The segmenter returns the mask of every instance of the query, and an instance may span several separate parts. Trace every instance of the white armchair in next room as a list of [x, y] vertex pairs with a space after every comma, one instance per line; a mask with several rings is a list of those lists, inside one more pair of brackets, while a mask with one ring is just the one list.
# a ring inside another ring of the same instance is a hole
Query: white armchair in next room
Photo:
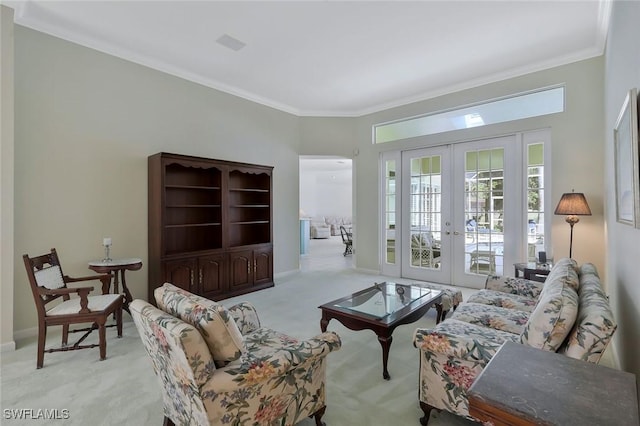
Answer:
[[314, 239], [330, 238], [331, 234], [330, 226], [326, 223], [324, 217], [315, 217], [311, 219], [310, 228], [310, 237]]

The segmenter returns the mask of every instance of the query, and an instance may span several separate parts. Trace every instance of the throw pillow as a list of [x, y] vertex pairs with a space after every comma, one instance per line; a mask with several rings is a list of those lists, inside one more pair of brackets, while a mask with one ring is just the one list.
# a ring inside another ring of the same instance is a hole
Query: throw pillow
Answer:
[[192, 325], [200, 331], [211, 353], [217, 367], [222, 367], [230, 362], [239, 358], [246, 350], [244, 339], [236, 323], [225, 306], [188, 292], [169, 283], [165, 283], [162, 287], [156, 288], [154, 295], [159, 308], [164, 311]]
[[552, 281], [547, 280], [543, 291], [534, 310], [531, 314], [520, 337], [521, 343], [541, 349], [555, 352], [563, 342], [575, 323], [578, 310], [578, 296], [576, 291], [568, 282], [566, 278], [559, 277]]

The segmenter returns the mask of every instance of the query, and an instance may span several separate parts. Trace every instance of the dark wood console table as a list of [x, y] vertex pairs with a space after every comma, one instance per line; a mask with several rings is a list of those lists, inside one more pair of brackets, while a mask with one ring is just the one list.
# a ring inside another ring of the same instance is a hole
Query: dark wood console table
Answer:
[[636, 378], [633, 374], [570, 358], [564, 355], [540, 350], [517, 343], [507, 342], [499, 350], [468, 390], [469, 410], [471, 416], [483, 422], [488, 422], [496, 426], [505, 425], [557, 425], [561, 426], [610, 425], [639, 425], [639, 420]]

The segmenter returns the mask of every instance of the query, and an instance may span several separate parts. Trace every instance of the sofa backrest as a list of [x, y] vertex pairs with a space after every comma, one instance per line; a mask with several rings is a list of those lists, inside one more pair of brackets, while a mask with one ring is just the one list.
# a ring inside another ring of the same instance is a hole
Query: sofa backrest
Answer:
[[169, 283], [165, 283], [162, 287], [155, 288], [154, 294], [158, 307], [164, 311], [194, 326], [202, 335], [211, 352], [217, 366], [222, 367], [241, 356], [246, 350], [244, 339], [233, 317], [223, 305], [188, 292]]
[[565, 341], [558, 351], [570, 357], [590, 362], [597, 363], [608, 345], [617, 327], [608, 299], [601, 286], [600, 280], [595, 266], [590, 263], [585, 263], [580, 268], [579, 307], [576, 322]]

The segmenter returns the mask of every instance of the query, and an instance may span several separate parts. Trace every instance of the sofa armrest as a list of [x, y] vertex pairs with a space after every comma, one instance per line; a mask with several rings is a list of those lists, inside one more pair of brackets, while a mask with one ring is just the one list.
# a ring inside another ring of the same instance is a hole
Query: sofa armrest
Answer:
[[341, 346], [340, 336], [333, 332], [326, 332], [309, 339], [302, 341], [298, 344], [274, 351], [257, 357], [249, 353], [245, 354], [239, 359], [222, 368], [218, 369], [212, 378], [203, 388], [201, 392], [212, 391], [216, 393], [226, 392], [241, 387], [251, 386], [267, 382], [274, 379], [285, 380], [287, 372], [300, 368], [311, 369], [314, 364], [322, 361], [331, 352], [338, 350]]
[[242, 335], [248, 334], [260, 328], [261, 324], [260, 323], [259, 317], [255, 308], [250, 302], [242, 302], [228, 308], [229, 312], [234, 319]]
[[537, 299], [541, 292], [544, 286], [543, 282], [529, 280], [522, 278], [490, 276], [487, 277], [485, 285], [486, 289], [524, 296]]
[[419, 328], [415, 330], [413, 342], [415, 347], [425, 352], [429, 352], [476, 363], [483, 366], [488, 363], [505, 341], [515, 341], [519, 339], [519, 335], [476, 325], [452, 319], [441, 323], [433, 329], [423, 329]]

